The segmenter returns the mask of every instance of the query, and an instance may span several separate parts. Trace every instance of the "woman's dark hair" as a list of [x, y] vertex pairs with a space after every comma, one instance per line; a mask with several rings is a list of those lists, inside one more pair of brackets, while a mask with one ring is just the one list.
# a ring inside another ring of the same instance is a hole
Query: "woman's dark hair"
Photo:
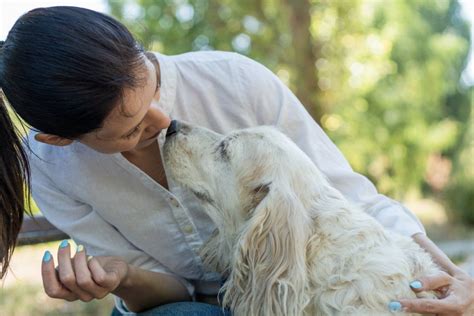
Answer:
[[105, 119], [118, 104], [122, 104], [124, 88], [134, 88], [142, 84], [136, 73], [144, 64], [143, 58], [145, 51], [123, 24], [108, 16], [88, 9], [68, 6], [53, 7], [33, 9], [20, 17], [9, 32], [5, 42], [0, 42], [0, 88], [4, 91], [0, 98], [0, 260], [1, 265], [0, 278], [6, 273], [22, 222], [25, 205], [29, 201], [30, 171], [26, 151], [19, 132], [15, 127], [8, 114], [6, 103], [32, 128], [42, 132], [72, 139], [102, 127]]

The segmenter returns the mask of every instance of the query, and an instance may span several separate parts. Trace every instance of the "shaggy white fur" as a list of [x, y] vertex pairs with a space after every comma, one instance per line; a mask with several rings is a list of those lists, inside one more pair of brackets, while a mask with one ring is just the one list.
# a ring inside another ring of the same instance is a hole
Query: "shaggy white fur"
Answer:
[[223, 305], [229, 306], [235, 315], [365, 315], [393, 315], [387, 307], [390, 300], [416, 297], [409, 287], [409, 282], [421, 276], [433, 274], [439, 271], [429, 255], [409, 238], [386, 231], [376, 220], [350, 203], [328, 181], [309, 158], [288, 138], [274, 128], [264, 127], [240, 130], [224, 136], [205, 129], [181, 123], [177, 132], [168, 136], [164, 148], [165, 167], [169, 176], [194, 192], [204, 205], [209, 215], [216, 224], [217, 230], [202, 250], [202, 255], [209, 266], [229, 277], [222, 288], [224, 292]]

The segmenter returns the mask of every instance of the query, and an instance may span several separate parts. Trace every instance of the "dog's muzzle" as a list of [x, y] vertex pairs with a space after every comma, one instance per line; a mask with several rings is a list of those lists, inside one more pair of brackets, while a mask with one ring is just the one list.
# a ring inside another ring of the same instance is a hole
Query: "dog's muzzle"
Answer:
[[178, 132], [181, 124], [176, 120], [172, 120], [169, 127], [168, 128], [166, 133], [166, 137], [168, 137]]

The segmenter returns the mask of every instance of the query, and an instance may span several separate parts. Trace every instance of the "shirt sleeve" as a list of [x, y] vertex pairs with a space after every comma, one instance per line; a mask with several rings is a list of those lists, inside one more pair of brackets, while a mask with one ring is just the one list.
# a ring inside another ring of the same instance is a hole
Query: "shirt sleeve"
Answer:
[[[40, 162], [30, 156], [31, 176], [31, 191], [33, 198], [44, 216], [56, 227], [70, 236], [76, 243], [84, 246], [88, 255], [97, 256], [117, 256], [121, 257], [130, 264], [146, 270], [172, 275], [184, 285], [188, 291], [191, 297], [194, 297], [194, 286], [187, 280], [171, 272], [159, 262], [132, 244], [112, 225], [104, 220], [98, 213], [93, 210], [91, 206], [71, 198], [61, 191], [39, 166]], [[115, 297], [116, 307], [123, 312], [124, 303], [120, 298]]]
[[337, 189], [348, 199], [363, 209], [378, 220], [385, 228], [403, 235], [411, 236], [417, 233], [426, 234], [423, 226], [414, 214], [400, 203], [378, 193], [374, 185], [364, 176], [353, 171], [350, 165], [339, 150], [310, 115], [294, 94], [281, 81], [277, 76], [264, 66], [248, 58], [242, 56], [238, 58], [239, 80], [242, 95], [246, 96], [247, 107], [254, 112], [257, 119], [256, 124], [261, 125], [275, 125], [295, 142], [312, 160], [325, 175], [333, 186]]

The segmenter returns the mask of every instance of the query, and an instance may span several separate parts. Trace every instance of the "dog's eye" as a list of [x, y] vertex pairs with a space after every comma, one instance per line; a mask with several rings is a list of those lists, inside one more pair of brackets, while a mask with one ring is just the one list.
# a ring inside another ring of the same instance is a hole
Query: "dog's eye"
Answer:
[[216, 148], [216, 150], [215, 152], [223, 159], [228, 161], [229, 160], [230, 160], [229, 150], [229, 146], [231, 142], [238, 138], [240, 136], [237, 134], [233, 134], [235, 135], [230, 135], [225, 137], [224, 139], [219, 142]]
[[271, 182], [264, 184], [262, 184], [254, 188], [253, 191], [254, 194], [264, 194], [264, 195], [268, 194], [268, 193], [270, 189]]
[[217, 149], [216, 151], [219, 153], [220, 157], [226, 160], [229, 160], [228, 149], [228, 140], [224, 139], [218, 144]]
[[213, 202], [212, 198], [206, 193], [192, 190], [193, 194], [199, 199], [201, 200], [209, 203], [212, 204]]

